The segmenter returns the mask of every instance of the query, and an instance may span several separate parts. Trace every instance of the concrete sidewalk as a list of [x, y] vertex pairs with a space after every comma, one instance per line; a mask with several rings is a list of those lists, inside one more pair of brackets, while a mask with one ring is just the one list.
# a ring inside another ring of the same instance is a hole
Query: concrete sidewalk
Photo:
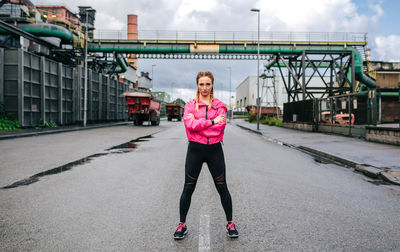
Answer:
[[260, 131], [257, 131], [257, 125], [252, 123], [247, 122], [241, 119], [236, 119], [231, 122], [233, 124], [261, 135], [267, 140], [276, 143], [289, 146], [319, 157], [322, 157], [352, 167], [370, 177], [380, 177], [400, 186], [400, 147], [396, 146], [369, 142], [362, 139], [330, 134], [302, 131], [279, 127], [264, 125], [260, 124]]
[[15, 138], [35, 136], [53, 134], [67, 132], [82, 130], [86, 130], [100, 128], [116, 126], [131, 124], [134, 124], [130, 121], [123, 121], [121, 122], [111, 122], [103, 123], [89, 124], [85, 127], [78, 125], [60, 126], [56, 128], [44, 128], [38, 129], [32, 128], [13, 130], [7, 130], [0, 131], [0, 140], [10, 139]]
[[[72, 125], [60, 126], [56, 128], [43, 128], [39, 129], [31, 128], [12, 130], [6, 130], [0, 131], [0, 140], [10, 139], [15, 138], [35, 136], [52, 134], [75, 131], [92, 129], [109, 127], [125, 125], [133, 125], [133, 121], [118, 121], [120, 122], [115, 122], [93, 123], [89, 124], [85, 127], [76, 124]], [[145, 126], [151, 124], [148, 122], [144, 122], [143, 125]], [[160, 121], [166, 121], [168, 118], [161, 118]]]

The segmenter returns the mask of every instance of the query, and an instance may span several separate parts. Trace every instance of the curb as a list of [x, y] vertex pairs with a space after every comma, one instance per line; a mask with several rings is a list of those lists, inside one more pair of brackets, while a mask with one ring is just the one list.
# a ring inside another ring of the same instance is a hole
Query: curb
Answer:
[[50, 130], [39, 132], [26, 133], [9, 135], [0, 136], [0, 141], [3, 140], [18, 138], [35, 136], [44, 135], [54, 134], [68, 132], [78, 131], [83, 130], [87, 130], [101, 128], [111, 127], [124, 125], [131, 124], [131, 122], [120, 122], [118, 123], [111, 124], [105, 125], [100, 125], [85, 127], [87, 128], [82, 127], [67, 129], [54, 130]]
[[352, 161], [336, 156], [320, 151], [308, 147], [302, 146], [298, 146], [297, 148], [301, 150], [305, 150], [305, 151], [313, 153], [326, 158], [329, 159], [333, 160], [340, 163], [345, 164], [345, 165], [350, 167], [355, 168], [358, 164]]
[[237, 126], [241, 128], [257, 134], [262, 135], [263, 135], [262, 132], [248, 128], [244, 126], [238, 124], [234, 124]]
[[355, 170], [361, 172], [365, 175], [372, 178], [377, 178], [382, 174], [383, 170], [380, 169], [372, 166], [357, 164], [355, 168]]
[[385, 180], [397, 185], [400, 185], [400, 180], [393, 176], [391, 173], [395, 171], [384, 171], [380, 174]]
[[[391, 169], [384, 170], [371, 165], [365, 164], [359, 164], [355, 162], [336, 156], [320, 151], [304, 146], [296, 146], [282, 142], [284, 146], [285, 145], [299, 150], [307, 153], [316, 155], [345, 165], [353, 168], [357, 171], [362, 173], [366, 176], [377, 179], [378, 178], [382, 178], [387, 181], [391, 183], [396, 185], [400, 185], [400, 180], [391, 174], [395, 172], [390, 170]], [[263, 136], [262, 132], [257, 131], [244, 126], [243, 125], [235, 124], [237, 126], [241, 128], [258, 134]], [[275, 142], [280, 142], [274, 138]]]

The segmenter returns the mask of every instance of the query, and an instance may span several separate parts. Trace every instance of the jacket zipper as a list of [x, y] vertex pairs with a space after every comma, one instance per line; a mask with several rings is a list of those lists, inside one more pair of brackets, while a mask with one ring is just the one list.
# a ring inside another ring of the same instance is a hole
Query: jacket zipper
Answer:
[[[208, 110], [208, 106], [206, 106], [206, 121], [208, 118], [207, 119]], [[209, 143], [209, 137], [207, 137], [207, 146]]]

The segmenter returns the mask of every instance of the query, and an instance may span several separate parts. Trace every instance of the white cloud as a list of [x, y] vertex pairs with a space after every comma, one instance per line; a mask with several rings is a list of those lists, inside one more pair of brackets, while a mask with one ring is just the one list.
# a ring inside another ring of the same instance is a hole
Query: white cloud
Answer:
[[[104, 12], [99, 12], [97, 13], [96, 14], [96, 18], [95, 23], [96, 21], [96, 26], [101, 27], [101, 29], [106, 30], [122, 30], [126, 27], [126, 23], [125, 23], [113, 16]], [[100, 24], [102, 25], [97, 25]]]
[[[326, 32], [341, 32], [345, 31], [360, 32], [366, 32], [372, 26], [376, 25], [377, 19], [372, 17], [378, 17], [382, 13], [378, 11], [371, 17], [358, 13], [356, 4], [349, 0], [313, 0], [293, 1], [289, 0], [271, 1], [267, 1], [259, 0], [258, 6], [261, 10], [262, 20], [262, 24], [267, 30], [274, 31], [303, 31]], [[375, 4], [374, 9], [381, 10], [379, 4]]]
[[400, 62], [400, 36], [398, 35], [390, 35], [388, 36], [379, 36], [375, 38], [376, 47], [374, 51], [372, 51], [372, 53], [378, 60], [385, 61], [393, 61]]

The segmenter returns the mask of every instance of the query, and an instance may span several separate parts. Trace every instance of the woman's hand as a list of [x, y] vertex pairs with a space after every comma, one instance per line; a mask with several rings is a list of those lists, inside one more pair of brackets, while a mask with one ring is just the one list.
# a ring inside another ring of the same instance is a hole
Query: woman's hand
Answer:
[[214, 121], [215, 124], [226, 122], [226, 118], [225, 115], [221, 114], [215, 118]]
[[190, 112], [187, 116], [187, 118], [191, 119], [195, 119], [194, 115], [191, 113]]

